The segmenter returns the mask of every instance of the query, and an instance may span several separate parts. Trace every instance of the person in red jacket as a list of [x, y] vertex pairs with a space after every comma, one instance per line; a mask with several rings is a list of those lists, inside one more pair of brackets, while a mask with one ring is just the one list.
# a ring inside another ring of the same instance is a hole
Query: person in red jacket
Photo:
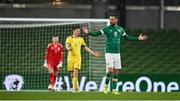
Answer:
[[54, 35], [56, 36], [53, 36], [52, 41], [52, 43], [48, 44], [47, 48], [46, 49], [45, 59], [44, 66], [45, 67], [48, 69], [49, 73], [50, 85], [49, 83], [48, 89], [50, 90], [54, 90], [55, 80], [56, 82], [56, 77], [60, 70], [60, 67], [62, 67], [63, 55], [63, 47], [58, 41], [58, 35]]

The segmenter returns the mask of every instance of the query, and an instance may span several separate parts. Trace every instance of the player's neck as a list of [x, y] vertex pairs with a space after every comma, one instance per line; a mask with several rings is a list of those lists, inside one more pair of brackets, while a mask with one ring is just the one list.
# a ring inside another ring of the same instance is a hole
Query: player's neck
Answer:
[[111, 26], [113, 27], [117, 25], [118, 24], [112, 24]]
[[57, 42], [53, 42], [53, 45], [57, 45], [59, 43]]
[[78, 38], [80, 36], [74, 35], [71, 36], [74, 38]]

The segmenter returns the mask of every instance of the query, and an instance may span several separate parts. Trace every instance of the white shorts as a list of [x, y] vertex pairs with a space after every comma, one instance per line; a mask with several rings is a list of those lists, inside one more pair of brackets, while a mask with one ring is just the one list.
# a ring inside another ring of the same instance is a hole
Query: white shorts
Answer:
[[108, 70], [108, 68], [121, 69], [122, 68], [121, 63], [121, 58], [120, 53], [107, 53], [105, 54], [106, 64], [106, 70]]

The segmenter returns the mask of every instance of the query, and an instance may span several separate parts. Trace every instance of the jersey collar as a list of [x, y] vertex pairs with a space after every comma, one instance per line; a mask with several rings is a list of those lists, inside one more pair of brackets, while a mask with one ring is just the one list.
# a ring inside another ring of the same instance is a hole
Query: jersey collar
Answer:
[[[74, 38], [72, 34], [71, 37], [72, 38]], [[79, 38], [79, 37], [80, 36], [76, 37]]]

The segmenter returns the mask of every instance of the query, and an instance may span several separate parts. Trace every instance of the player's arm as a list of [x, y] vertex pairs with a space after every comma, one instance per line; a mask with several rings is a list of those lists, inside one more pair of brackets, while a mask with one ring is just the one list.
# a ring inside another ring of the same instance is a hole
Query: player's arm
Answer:
[[138, 37], [130, 36], [125, 33], [123, 33], [122, 37], [127, 40], [134, 41], [134, 40], [138, 40]]
[[138, 40], [142, 41], [147, 39], [147, 36], [145, 35], [140, 34], [138, 37], [130, 36], [126, 34], [126, 35], [123, 36], [124, 39], [132, 41], [137, 40]]
[[92, 36], [98, 36], [102, 34], [101, 31], [97, 31], [93, 32], [90, 31], [88, 34]]
[[72, 49], [69, 43], [66, 43], [66, 49], [67, 51], [71, 51]]
[[89, 47], [87, 47], [85, 42], [83, 38], [82, 41], [80, 42], [82, 42], [81, 46], [84, 47], [85, 50], [91, 54], [91, 55], [99, 57], [97, 56], [101, 56], [100, 52], [96, 52], [92, 51]]
[[70, 45], [70, 40], [67, 36], [66, 40], [66, 44], [65, 47], [67, 51], [72, 51], [72, 49]]
[[48, 47], [46, 49], [45, 56], [44, 65], [43, 66], [47, 68], [48, 66], [47, 61], [49, 57], [49, 52], [50, 48], [49, 50], [49, 44]]
[[84, 45], [84, 49], [92, 55], [97, 57], [102, 55], [101, 54], [101, 53], [97, 51], [96, 52], [92, 51], [89, 47], [85, 46]]
[[103, 30], [96, 31], [92, 32], [94, 31], [89, 31], [87, 27], [83, 27], [82, 29], [84, 33], [88, 34], [92, 36], [98, 36], [102, 34], [103, 34], [102, 31]]
[[122, 36], [124, 39], [132, 41], [137, 40], [146, 40], [147, 38], [147, 36], [145, 35], [140, 34], [138, 37], [130, 36], [123, 30], [125, 29], [122, 29], [123, 33]]
[[62, 67], [63, 57], [63, 46], [61, 44], [61, 48], [60, 51], [61, 49], [59, 56], [59, 64], [56, 66], [59, 67], [57, 68]]

